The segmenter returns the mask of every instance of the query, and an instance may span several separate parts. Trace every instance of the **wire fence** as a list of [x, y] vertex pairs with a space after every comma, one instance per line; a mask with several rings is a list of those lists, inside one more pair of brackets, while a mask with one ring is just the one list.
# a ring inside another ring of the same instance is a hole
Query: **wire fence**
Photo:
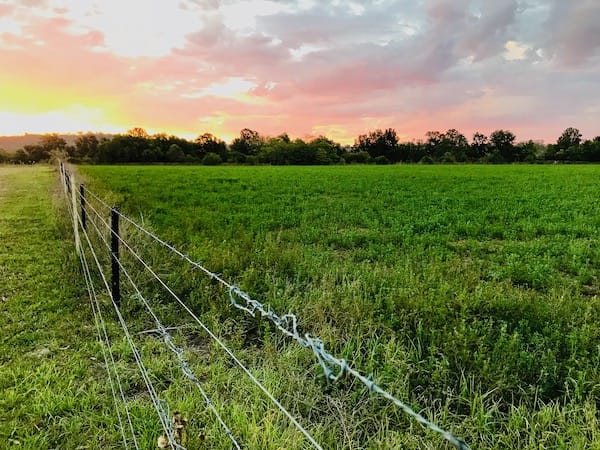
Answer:
[[[292, 413], [287, 410], [234, 353], [198, 316], [165, 279], [140, 253], [123, 232], [119, 233], [119, 220], [129, 225], [134, 232], [158, 244], [168, 252], [228, 290], [231, 306], [253, 317], [259, 316], [267, 319], [285, 336], [312, 351], [328, 379], [335, 382], [344, 376], [352, 377], [362, 383], [368, 390], [385, 398], [423, 426], [439, 434], [458, 449], [466, 450], [470, 447], [461, 439], [433, 423], [377, 384], [370, 376], [365, 376], [343, 359], [336, 357], [327, 351], [324, 341], [307, 333], [303, 335], [298, 331], [298, 318], [293, 314], [279, 315], [266, 305], [252, 298], [249, 294], [165, 241], [120, 211], [82, 184], [76, 186], [74, 174], [61, 161], [59, 169], [69, 212], [72, 219], [75, 243], [82, 267], [115, 406], [121, 434], [125, 448], [139, 448], [134, 427], [112, 351], [106, 321], [101, 312], [100, 298], [95, 279], [99, 279], [114, 311], [118, 323], [133, 355], [140, 375], [150, 397], [168, 445], [174, 449], [185, 449], [169, 415], [169, 407], [154, 385], [120, 308], [120, 274], [124, 276], [134, 297], [140, 302], [152, 321], [155, 333], [175, 356], [181, 372], [199, 391], [208, 409], [222, 428], [224, 434], [236, 449], [241, 448], [218, 408], [212, 401], [185, 356], [183, 348], [174, 344], [173, 337], [141, 290], [134, 274], [124, 265], [127, 258], [137, 262], [144, 272], [174, 300], [199, 327], [228, 357], [305, 438], [312, 447], [319, 449], [323, 448]], [[120, 254], [120, 249], [124, 249], [127, 256]], [[120, 413], [122, 403], [124, 411]]]

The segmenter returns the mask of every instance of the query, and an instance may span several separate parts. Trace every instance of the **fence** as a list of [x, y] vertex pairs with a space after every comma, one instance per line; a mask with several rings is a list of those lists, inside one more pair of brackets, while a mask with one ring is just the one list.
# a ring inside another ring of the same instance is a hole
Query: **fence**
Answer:
[[[306, 429], [247, 368], [234, 353], [199, 317], [152, 266], [121, 233], [120, 224], [125, 224], [141, 236], [159, 245], [188, 265], [228, 290], [231, 306], [253, 317], [259, 316], [268, 320], [284, 335], [313, 353], [329, 380], [336, 381], [345, 376], [352, 377], [363, 384], [370, 391], [388, 400], [425, 427], [441, 435], [458, 449], [470, 449], [465, 442], [431, 422], [381, 387], [369, 376], [363, 375], [344, 360], [336, 357], [328, 352], [323, 341], [308, 334], [301, 335], [298, 329], [298, 318], [292, 314], [279, 315], [268, 306], [252, 298], [237, 286], [188, 256], [112, 206], [82, 184], [76, 185], [74, 173], [61, 161], [59, 168], [62, 183], [73, 228], [76, 250], [80, 260], [106, 368], [124, 447], [140, 448], [132, 418], [132, 414], [128, 407], [121, 377], [117, 369], [105, 318], [101, 306], [101, 292], [108, 300], [130, 349], [162, 429], [165, 448], [184, 449], [181, 437], [181, 425], [171, 419], [169, 405], [161, 398], [137, 346], [121, 309], [121, 283], [126, 283], [152, 319], [155, 333], [175, 356], [181, 372], [198, 390], [206, 406], [236, 450], [242, 448], [216, 406], [212, 402], [184, 354], [184, 348], [175, 345], [172, 335], [164, 325], [135, 280], [136, 274], [126, 267], [121, 250], [137, 263], [156, 284], [175, 300], [197, 325], [231, 360], [304, 437], [311, 446], [317, 449], [323, 448]], [[124, 412], [119, 407], [122, 403]]]

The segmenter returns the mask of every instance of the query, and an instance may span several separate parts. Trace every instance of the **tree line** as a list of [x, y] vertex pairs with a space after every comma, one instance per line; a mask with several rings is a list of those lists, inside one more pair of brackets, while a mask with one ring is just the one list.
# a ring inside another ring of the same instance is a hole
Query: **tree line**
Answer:
[[72, 146], [57, 134], [45, 134], [37, 145], [26, 145], [12, 154], [0, 151], [0, 162], [29, 163], [48, 161], [55, 155], [79, 163], [111, 164], [130, 163], [183, 163], [213, 165], [223, 164], [319, 165], [354, 163], [364, 163], [387, 164], [405, 162], [414, 163], [531, 163], [547, 161], [600, 162], [600, 135], [590, 140], [582, 140], [582, 136], [578, 129], [569, 127], [559, 137], [555, 143], [546, 145], [531, 140], [517, 143], [515, 134], [510, 131], [499, 129], [487, 136], [477, 131], [470, 141], [457, 129], [450, 129], [445, 132], [433, 131], [426, 132], [426, 139], [412, 142], [400, 142], [396, 130], [389, 128], [384, 130], [378, 129], [358, 136], [353, 146], [343, 146], [323, 136], [306, 140], [292, 139], [285, 133], [275, 137], [262, 136], [256, 131], [246, 128], [229, 144], [209, 133], [204, 133], [192, 141], [163, 133], [150, 135], [142, 128], [134, 128], [126, 133], [108, 137], [99, 137], [92, 133], [79, 135]]

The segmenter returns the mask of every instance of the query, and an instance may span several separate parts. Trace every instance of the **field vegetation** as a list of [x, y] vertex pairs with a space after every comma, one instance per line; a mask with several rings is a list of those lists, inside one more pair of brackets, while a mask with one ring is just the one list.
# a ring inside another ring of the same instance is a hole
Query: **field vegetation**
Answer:
[[[382, 386], [476, 448], [594, 448], [600, 446], [597, 403], [600, 387], [599, 270], [600, 205], [599, 166], [425, 166], [243, 167], [81, 166], [90, 188], [210, 268], [278, 311], [297, 313], [303, 331], [321, 337], [333, 354], [342, 356], [363, 373], [371, 373]], [[444, 440], [420, 427], [395, 408], [349, 380], [327, 385], [312, 354], [280, 336], [268, 323], [255, 320], [228, 306], [228, 295], [196, 271], [178, 266], [171, 258], [146, 245], [146, 254], [199, 314], [232, 346], [287, 407], [296, 413], [325, 448], [441, 448]], [[223, 409], [233, 431], [252, 448], [303, 448], [302, 438], [294, 435], [240, 376], [199, 333], [193, 342], [207, 389]], [[171, 325], [185, 326], [166, 296], [156, 287], [152, 297]], [[132, 299], [130, 317], [138, 316]]]
[[78, 279], [76, 258], [68, 223], [60, 219], [53, 198], [57, 186], [56, 175], [48, 166], [26, 167], [0, 166], [0, 320], [2, 333], [0, 347], [0, 448], [38, 450], [53, 449], [120, 448], [117, 422], [97, 340], [90, 308]]

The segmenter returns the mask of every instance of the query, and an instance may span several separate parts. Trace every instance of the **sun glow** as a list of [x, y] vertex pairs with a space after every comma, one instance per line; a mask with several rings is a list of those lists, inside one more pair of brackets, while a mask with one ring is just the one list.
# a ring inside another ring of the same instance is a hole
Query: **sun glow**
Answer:
[[0, 134], [13, 135], [28, 133], [38, 133], [57, 132], [70, 133], [85, 130], [101, 130], [107, 132], [112, 132], [124, 128], [117, 125], [106, 115], [112, 110], [105, 100], [91, 96], [84, 99], [81, 94], [68, 88], [54, 89], [50, 90], [25, 81], [3, 80], [0, 84], [0, 98], [2, 98], [2, 111], [0, 111]]
[[19, 135], [29, 133], [38, 133], [40, 134], [52, 132], [67, 133], [76, 133], [80, 131], [93, 131], [100, 130], [104, 132], [113, 133], [122, 132], [124, 128], [112, 124], [104, 118], [101, 110], [92, 108], [87, 108], [80, 105], [74, 105], [70, 108], [65, 110], [53, 110], [40, 113], [16, 113], [0, 111], [0, 135]]

